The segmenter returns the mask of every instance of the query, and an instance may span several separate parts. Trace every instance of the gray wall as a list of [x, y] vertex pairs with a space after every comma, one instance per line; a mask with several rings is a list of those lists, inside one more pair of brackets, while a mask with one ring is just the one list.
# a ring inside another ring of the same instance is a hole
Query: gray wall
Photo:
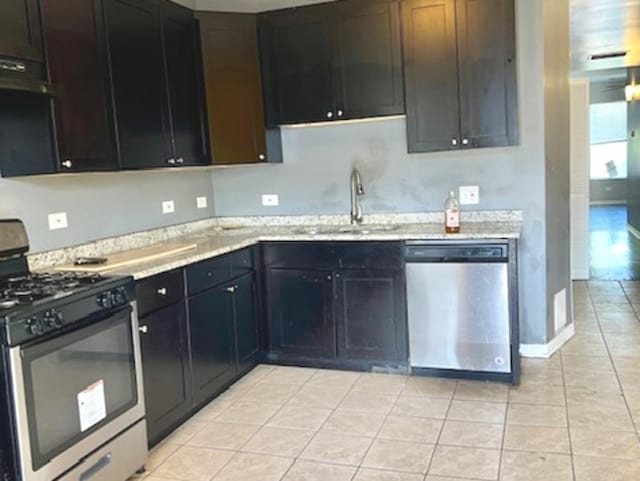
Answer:
[[546, 189], [547, 302], [547, 338], [551, 339], [555, 336], [554, 311], [554, 296], [565, 288], [567, 302], [564, 308], [567, 321], [571, 318], [570, 243], [570, 102], [569, 79], [569, 0], [544, 0], [544, 66], [545, 133]]
[[[526, 343], [541, 343], [547, 340], [545, 231], [544, 146], [544, 66], [543, 61], [542, 0], [517, 0], [518, 62], [521, 140], [518, 147], [447, 153], [408, 155], [404, 119], [396, 119], [327, 126], [303, 127], [283, 130], [284, 164], [213, 170], [213, 180], [217, 215], [332, 213], [347, 213], [349, 209], [349, 173], [353, 165], [360, 167], [366, 191], [363, 203], [365, 212], [437, 211], [442, 209], [447, 191], [460, 185], [473, 184], [480, 186], [480, 209], [523, 209], [525, 220], [522, 242], [520, 279], [522, 340]], [[259, 196], [264, 193], [280, 195], [280, 206], [276, 208], [262, 208]]]
[[[87, 174], [9, 179], [0, 179], [0, 218], [16, 217], [24, 220], [30, 240], [32, 252], [41, 251], [78, 244], [97, 239], [209, 217], [213, 215], [211, 175], [209, 169], [196, 171], [130, 172], [102, 174]], [[48, 214], [63, 211], [68, 213], [69, 229], [48, 231]], [[164, 200], [175, 200], [177, 211], [173, 214], [162, 215], [160, 203]], [[209, 197], [209, 209], [196, 209], [196, 196], [205, 195]]]
[[621, 203], [626, 203], [628, 195], [628, 184], [627, 179], [599, 179], [590, 181], [590, 190], [589, 194], [591, 203], [600, 204], [612, 203], [616, 204]]

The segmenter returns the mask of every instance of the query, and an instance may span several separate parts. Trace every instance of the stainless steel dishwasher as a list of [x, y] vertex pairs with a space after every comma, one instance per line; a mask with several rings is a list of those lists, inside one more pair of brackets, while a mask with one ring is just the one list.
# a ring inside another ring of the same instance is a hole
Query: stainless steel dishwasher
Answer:
[[466, 373], [466, 377], [492, 378], [517, 382], [518, 368], [513, 372], [514, 356], [517, 362], [517, 344], [511, 341], [517, 329], [512, 323], [517, 299], [510, 290], [510, 280], [515, 280], [515, 264], [510, 256], [510, 242], [505, 240], [492, 242], [478, 241], [458, 242], [412, 241], [405, 244], [410, 352], [410, 362], [413, 370], [424, 368], [435, 371], [453, 371], [457, 374]]

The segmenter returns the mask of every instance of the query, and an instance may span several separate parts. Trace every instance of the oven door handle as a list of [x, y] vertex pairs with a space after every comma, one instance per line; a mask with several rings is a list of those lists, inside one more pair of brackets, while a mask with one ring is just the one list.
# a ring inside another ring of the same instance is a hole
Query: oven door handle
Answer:
[[79, 476], [79, 481], [86, 481], [94, 476], [108, 465], [109, 465], [112, 459], [112, 453], [109, 453], [104, 456], [98, 460], [95, 464]]

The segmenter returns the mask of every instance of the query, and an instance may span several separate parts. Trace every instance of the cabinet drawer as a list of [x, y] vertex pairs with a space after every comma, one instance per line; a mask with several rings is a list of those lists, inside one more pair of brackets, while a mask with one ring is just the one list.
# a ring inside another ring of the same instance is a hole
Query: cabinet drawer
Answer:
[[335, 246], [335, 254], [339, 260], [339, 268], [401, 268], [402, 264], [402, 250], [400, 242], [355, 242], [357, 243], [342, 244]]
[[186, 268], [187, 294], [190, 296], [196, 293], [200, 292], [227, 281], [231, 278], [231, 272], [230, 255], [225, 255], [213, 258], [190, 266]]
[[247, 248], [232, 253], [228, 255], [229, 259], [231, 278], [239, 277], [254, 271], [254, 248]]
[[304, 243], [285, 243], [278, 243], [266, 244], [264, 249], [265, 265], [269, 267], [280, 268], [304, 268], [333, 270], [339, 268], [338, 259], [336, 253], [335, 245], [331, 243], [308, 242]]
[[183, 285], [182, 270], [175, 270], [138, 281], [136, 285], [136, 292], [138, 304], [138, 316], [142, 317], [150, 312], [177, 302], [183, 298], [184, 292]]

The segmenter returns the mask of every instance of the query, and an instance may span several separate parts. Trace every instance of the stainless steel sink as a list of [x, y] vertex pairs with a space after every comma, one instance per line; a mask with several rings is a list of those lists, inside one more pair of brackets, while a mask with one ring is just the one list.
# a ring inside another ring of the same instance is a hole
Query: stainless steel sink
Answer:
[[328, 235], [351, 234], [360, 234], [364, 235], [372, 233], [389, 232], [398, 230], [402, 226], [396, 225], [349, 225], [347, 226], [337, 226], [315, 227], [307, 227], [296, 229], [295, 232], [300, 234], [311, 235]]

